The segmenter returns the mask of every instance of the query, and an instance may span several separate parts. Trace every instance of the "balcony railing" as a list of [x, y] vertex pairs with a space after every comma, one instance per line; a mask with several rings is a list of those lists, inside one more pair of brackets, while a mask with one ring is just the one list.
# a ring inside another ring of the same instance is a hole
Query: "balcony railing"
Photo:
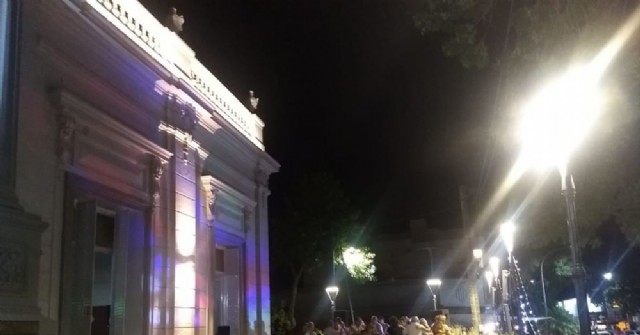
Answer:
[[80, 5], [89, 6], [103, 17], [141, 48], [153, 57], [177, 77], [182, 79], [190, 85], [208, 101], [222, 117], [259, 148], [263, 151], [262, 134], [264, 124], [258, 116], [248, 110], [205, 66], [196, 59], [195, 54], [181, 38], [163, 25], [136, 0], [72, 0]]

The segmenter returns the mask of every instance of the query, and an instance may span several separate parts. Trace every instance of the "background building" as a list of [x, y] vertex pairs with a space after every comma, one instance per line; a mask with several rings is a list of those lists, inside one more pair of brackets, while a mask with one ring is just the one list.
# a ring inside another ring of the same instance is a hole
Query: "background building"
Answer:
[[[267, 153], [262, 143], [263, 122], [255, 115], [255, 99], [249, 109], [231, 94], [195, 56], [194, 52], [173, 32], [159, 22], [136, 0], [0, 0], [0, 274], [0, 334], [225, 334], [270, 333], [270, 306], [267, 204], [269, 175], [280, 167]], [[174, 17], [172, 30], [179, 31], [180, 17]]]
[[[424, 220], [418, 219], [409, 221], [409, 230], [405, 233], [379, 235], [372, 242], [371, 251], [375, 253], [376, 281], [369, 283], [356, 283], [350, 280], [348, 289], [343, 269], [338, 269], [340, 291], [336, 303], [336, 309], [349, 312], [349, 293], [355, 316], [366, 320], [372, 315], [388, 317], [394, 315], [398, 317], [402, 315], [428, 317], [433, 313], [433, 297], [426, 283], [427, 278], [438, 278], [443, 281], [437, 296], [437, 308], [448, 310], [450, 322], [468, 327], [472, 324], [469, 292], [470, 282], [474, 282], [478, 295], [480, 308], [484, 322], [490, 322], [495, 320], [492, 303], [492, 294], [483, 275], [469, 282], [468, 276], [474, 273], [472, 252], [474, 245], [465, 235], [464, 229], [431, 229]], [[322, 321], [329, 318], [329, 301], [323, 288], [331, 281], [330, 276], [312, 275], [304, 281], [305, 287], [299, 291], [299, 321], [308, 320]]]

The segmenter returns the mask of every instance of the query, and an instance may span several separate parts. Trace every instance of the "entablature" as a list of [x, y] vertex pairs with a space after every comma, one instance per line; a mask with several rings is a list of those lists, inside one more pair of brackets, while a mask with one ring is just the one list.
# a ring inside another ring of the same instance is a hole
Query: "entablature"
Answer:
[[63, 0], [80, 8], [80, 13], [92, 21], [101, 21], [105, 25], [118, 32], [150, 56], [164, 68], [171, 73], [173, 79], [185, 86], [202, 100], [212, 115], [216, 112], [235, 129], [260, 150], [265, 150], [262, 141], [263, 121], [248, 109], [201, 63], [196, 59], [195, 54], [181, 38], [164, 26], [136, 0]]

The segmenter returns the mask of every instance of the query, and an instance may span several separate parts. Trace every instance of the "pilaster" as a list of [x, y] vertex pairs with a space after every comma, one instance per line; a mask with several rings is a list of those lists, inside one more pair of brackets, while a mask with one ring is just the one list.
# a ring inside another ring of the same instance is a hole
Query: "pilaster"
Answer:
[[173, 236], [173, 246], [169, 245], [168, 252], [174, 255], [169, 265], [173, 270], [173, 276], [169, 276], [171, 284], [169, 290], [171, 290], [167, 313], [172, 320], [167, 320], [167, 333], [180, 334], [199, 334], [205, 332], [207, 324], [207, 287], [206, 251], [204, 251], [202, 237], [207, 235], [208, 227], [200, 224], [200, 207], [201, 201], [199, 180], [202, 162], [208, 154], [199, 147], [199, 143], [192, 139], [198, 120], [195, 110], [192, 106], [179, 100], [174, 96], [168, 96], [167, 101], [166, 117], [160, 129], [166, 133], [168, 149], [174, 153], [174, 157], [170, 160], [168, 168], [169, 173], [168, 177], [171, 191], [169, 218], [173, 223], [173, 227], [169, 229], [169, 234]]
[[255, 171], [256, 190], [255, 199], [256, 203], [255, 214], [253, 218], [253, 223], [255, 231], [255, 261], [256, 265], [257, 287], [256, 293], [258, 302], [257, 306], [256, 333], [262, 335], [270, 334], [271, 325], [270, 296], [269, 267], [269, 246], [268, 223], [268, 211], [267, 200], [270, 193], [268, 188], [269, 170], [258, 164]]
[[20, 8], [21, 2], [16, 0], [0, 0], [0, 158], [0, 220], [0, 334], [37, 334], [39, 325], [40, 314], [37, 304], [37, 294], [40, 253], [40, 235], [46, 225], [36, 216], [25, 212], [18, 202], [15, 191], [18, 118], [20, 36], [19, 34], [21, 21]]

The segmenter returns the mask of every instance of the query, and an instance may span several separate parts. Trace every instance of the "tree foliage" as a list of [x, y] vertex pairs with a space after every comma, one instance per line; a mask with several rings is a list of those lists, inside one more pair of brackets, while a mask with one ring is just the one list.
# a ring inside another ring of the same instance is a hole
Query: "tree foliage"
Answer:
[[550, 332], [549, 333], [553, 335], [575, 335], [579, 334], [579, 326], [577, 321], [572, 315], [562, 308], [557, 306], [553, 306], [550, 310], [550, 314], [551, 318], [549, 328]]
[[303, 176], [296, 180], [286, 193], [282, 208], [272, 221], [271, 241], [272, 257], [273, 264], [281, 270], [290, 273], [292, 281], [291, 295], [288, 307], [288, 317], [295, 323], [295, 310], [297, 295], [297, 290], [304, 275], [324, 264], [331, 264], [333, 256], [338, 248], [344, 245], [361, 231], [361, 227], [359, 223], [359, 212], [354, 207], [338, 181], [329, 175], [323, 174], [312, 174]]
[[357, 281], [371, 281], [375, 279], [375, 273], [376, 269], [374, 262], [375, 254], [369, 251], [369, 248], [365, 247], [361, 247], [357, 248], [352, 246], [342, 249], [338, 254], [339, 256], [333, 261], [337, 264], [345, 267], [349, 276]]
[[[617, 305], [624, 314], [634, 314], [640, 311], [640, 275], [636, 269], [640, 255], [640, 248], [628, 242], [620, 226], [610, 219], [598, 227], [597, 232], [602, 242], [588, 249], [585, 253], [585, 266], [589, 275], [587, 279], [587, 285], [590, 289], [593, 303], [602, 304], [606, 302], [610, 305]], [[612, 272], [613, 280], [608, 281], [603, 278], [603, 273]]]
[[[491, 0], [422, 0], [422, 10], [414, 16], [416, 26], [425, 34], [438, 34], [444, 38], [442, 49], [446, 55], [457, 58], [463, 66], [470, 69], [487, 67], [496, 73], [495, 90], [494, 104], [486, 107], [496, 115], [488, 142], [506, 155], [514, 156], [517, 150], [512, 130], [519, 104], [542, 82], [552, 74], [565, 71], [570, 64], [587, 61], [596, 55], [635, 8], [638, 2], [626, 0], [499, 1]], [[640, 149], [635, 138], [640, 127], [636, 111], [640, 105], [636, 92], [640, 87], [640, 61], [636, 39], [630, 40], [612, 65], [602, 82], [607, 98], [606, 111], [597, 127], [571, 160], [577, 186], [577, 217], [582, 239], [597, 244], [598, 240], [595, 229], [599, 223], [613, 215], [629, 236], [635, 237], [640, 235], [640, 212], [637, 205], [640, 201], [640, 173], [635, 169], [627, 168], [634, 165], [633, 155], [637, 155]], [[528, 224], [522, 231], [529, 236], [545, 236], [538, 239], [527, 239], [527, 243], [538, 246], [567, 238], [564, 208], [559, 190], [559, 179], [556, 172], [545, 177], [530, 178], [518, 184], [523, 199], [530, 197], [521, 219]]]

